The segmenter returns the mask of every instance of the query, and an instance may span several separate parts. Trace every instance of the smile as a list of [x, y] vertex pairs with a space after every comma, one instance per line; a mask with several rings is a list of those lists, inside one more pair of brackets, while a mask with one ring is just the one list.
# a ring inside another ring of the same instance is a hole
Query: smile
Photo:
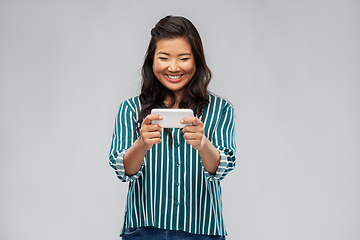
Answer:
[[168, 80], [175, 83], [180, 81], [182, 80], [184, 75], [166, 75], [168, 74], [165, 75]]

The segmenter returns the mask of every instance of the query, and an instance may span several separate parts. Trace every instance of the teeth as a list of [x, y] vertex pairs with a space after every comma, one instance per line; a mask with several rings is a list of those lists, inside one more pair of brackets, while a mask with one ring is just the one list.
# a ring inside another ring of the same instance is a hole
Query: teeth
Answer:
[[171, 79], [177, 79], [181, 77], [181, 75], [174, 76], [168, 75], [167, 76]]

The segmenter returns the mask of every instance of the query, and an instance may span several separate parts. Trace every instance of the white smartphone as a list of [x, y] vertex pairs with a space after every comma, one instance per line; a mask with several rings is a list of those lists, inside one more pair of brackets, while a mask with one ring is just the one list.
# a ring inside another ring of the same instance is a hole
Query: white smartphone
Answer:
[[182, 128], [188, 125], [193, 125], [189, 123], [187, 124], [181, 124], [180, 121], [185, 118], [191, 117], [195, 116], [193, 114], [193, 110], [191, 109], [179, 109], [159, 108], [155, 108], [151, 110], [151, 114], [157, 114], [162, 116], [164, 118], [161, 120], [154, 120], [153, 119], [152, 124], [157, 124], [162, 127], [165, 128]]

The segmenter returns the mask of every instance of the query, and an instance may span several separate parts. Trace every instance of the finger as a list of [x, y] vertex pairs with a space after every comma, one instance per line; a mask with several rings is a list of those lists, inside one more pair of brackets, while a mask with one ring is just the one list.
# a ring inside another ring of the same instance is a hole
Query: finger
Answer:
[[195, 126], [203, 124], [197, 117], [191, 117], [183, 119], [179, 122], [182, 124], [186, 124], [190, 123], [194, 125]]
[[161, 120], [164, 118], [160, 115], [156, 114], [150, 114], [144, 119], [142, 124], [149, 125], [150, 125], [153, 120]]
[[147, 125], [142, 125], [141, 130], [141, 131], [146, 132], [153, 132], [155, 131], [160, 132], [162, 131], [162, 127], [161, 127], [157, 124], [151, 124]]
[[195, 139], [197, 140], [186, 140], [187, 144], [191, 145], [192, 146], [196, 149], [198, 149], [201, 145], [201, 140]]
[[187, 143], [193, 147], [194, 149], [199, 150], [203, 148], [203, 147], [206, 143], [207, 138], [206, 138], [203, 134], [201, 138], [197, 138], [200, 136], [195, 137], [193, 136], [188, 138], [190, 139], [185, 139]]
[[198, 125], [198, 126], [191, 125], [189, 126], [185, 126], [182, 130], [183, 133], [190, 132], [195, 133], [199, 133], [203, 134], [204, 132], [204, 128], [202, 126]]
[[184, 139], [189, 140], [199, 140], [201, 141], [203, 134], [199, 133], [185, 133], [184, 135]]
[[150, 146], [150, 149], [152, 145], [156, 144], [161, 143], [162, 140], [159, 138], [155, 138], [151, 139], [145, 139], [143, 140], [146, 145]]
[[152, 139], [159, 138], [161, 137], [161, 133], [159, 132], [146, 132], [142, 134], [142, 137], [145, 139]]

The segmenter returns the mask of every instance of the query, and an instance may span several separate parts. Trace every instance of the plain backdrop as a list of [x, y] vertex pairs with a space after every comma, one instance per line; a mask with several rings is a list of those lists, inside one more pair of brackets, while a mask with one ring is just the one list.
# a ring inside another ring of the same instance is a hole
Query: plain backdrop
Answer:
[[231, 101], [235, 108], [238, 152], [236, 168], [222, 181], [224, 214], [230, 240], [345, 240], [360, 239], [360, 2], [356, 0], [261, 1], [257, 0], [219, 1], [194, 0], [172, 1], [68, 0], [57, 1], [35, 0], [0, 0], [0, 239], [9, 240], [117, 240], [123, 221], [127, 184], [119, 181], [108, 164], [108, 155], [117, 107], [123, 101], [140, 93], [140, 70], [150, 37], [150, 31], [157, 21], [169, 14], [186, 16], [198, 29], [203, 40], [207, 61], [214, 75], [210, 90]]

